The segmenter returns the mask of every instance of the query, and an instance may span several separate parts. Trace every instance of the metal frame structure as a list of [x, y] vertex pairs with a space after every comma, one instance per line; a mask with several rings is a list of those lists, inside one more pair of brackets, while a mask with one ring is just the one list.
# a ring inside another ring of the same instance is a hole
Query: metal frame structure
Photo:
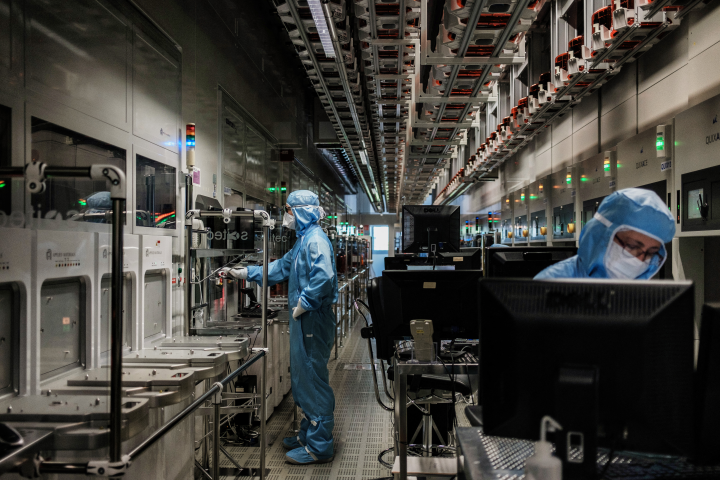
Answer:
[[[373, 150], [367, 147], [371, 144], [366, 119], [361, 116], [365, 111], [359, 91], [361, 87], [357, 84], [352, 84], [346, 66], [356, 60], [352, 51], [352, 42], [346, 32], [341, 36], [336, 27], [336, 22], [348, 22], [344, 9], [329, 10], [337, 5], [324, 4], [322, 8], [328, 25], [334, 53], [334, 59], [317, 52], [324, 51], [319, 40], [311, 40], [307, 29], [314, 27], [314, 21], [301, 18], [296, 0], [288, 0], [287, 2], [276, 6], [278, 12], [295, 44], [304, 47], [299, 54], [304, 63], [311, 68], [306, 72], [319, 95], [324, 107], [334, 126], [344, 150], [351, 161], [352, 168], [357, 174], [363, 190], [377, 211], [383, 211], [384, 198], [377, 192], [378, 172], [373, 173], [370, 162], [376, 158]], [[326, 69], [322, 68], [330, 63], [340, 81], [341, 91], [341, 98], [333, 97], [333, 92], [339, 89], [329, 87]], [[346, 122], [347, 115], [338, 109], [347, 108], [351, 122]], [[290, 29], [290, 25], [294, 25], [296, 29]], [[360, 103], [362, 111], [357, 108]], [[309, 11], [309, 7], [301, 7]]]
[[[565, 80], [556, 78], [554, 82], [557, 86], [553, 87], [548, 84], [548, 99], [542, 102], [518, 128], [504, 126], [493, 140], [489, 140], [478, 149], [477, 158], [473, 155], [464, 162], [464, 166], [437, 197], [434, 204], [444, 205], [468, 191], [474, 183], [489, 179], [490, 173], [523, 148], [537, 135], [581, 101], [583, 97], [590, 95], [617, 74], [625, 63], [634, 61], [657, 43], [663, 34], [679, 25], [679, 21], [693, 9], [703, 4], [700, 0], [693, 0], [676, 12], [665, 11], [671, 0], [659, 0], [648, 4], [645, 11], [637, 14], [648, 21], [662, 11], [662, 22], [643, 24], [640, 19], [626, 20], [624, 9], [615, 13], [615, 36], [605, 43], [605, 48], [596, 49], [592, 57], [573, 58], [569, 78]], [[546, 85], [540, 85], [541, 90], [545, 91]], [[632, 47], [628, 48], [628, 41], [632, 41]]]
[[109, 444], [110, 460], [108, 464], [111, 468], [126, 469], [128, 464], [121, 453], [122, 441], [121, 433], [122, 427], [121, 405], [122, 399], [122, 333], [123, 283], [123, 237], [126, 190], [125, 173], [114, 165], [94, 165], [90, 167], [56, 167], [47, 165], [41, 162], [31, 162], [22, 167], [0, 167], [0, 175], [7, 177], [24, 177], [26, 188], [29, 193], [42, 193], [45, 189], [45, 179], [50, 178], [89, 178], [93, 180], [111, 182], [110, 195], [112, 202], [111, 300], [111, 349], [110, 426], [110, 440]]

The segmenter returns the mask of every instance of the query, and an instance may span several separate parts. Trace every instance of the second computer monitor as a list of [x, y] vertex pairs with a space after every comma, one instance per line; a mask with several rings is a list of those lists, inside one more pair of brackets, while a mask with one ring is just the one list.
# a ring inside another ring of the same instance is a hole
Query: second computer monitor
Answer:
[[434, 244], [437, 252], [457, 252], [460, 247], [460, 211], [459, 206], [406, 205], [402, 209], [402, 236], [403, 252], [408, 253], [426, 252], [430, 253]]
[[392, 357], [392, 346], [393, 342], [410, 336], [410, 320], [429, 319], [433, 321], [433, 340], [439, 344], [441, 340], [453, 340], [457, 338], [477, 338], [478, 309], [477, 296], [478, 281], [481, 277], [481, 271], [383, 271], [380, 303], [376, 302], [382, 309], [373, 325], [378, 350], [377, 354], [379, 358], [388, 359]]
[[431, 270], [435, 268], [440, 269], [464, 270], [482, 270], [482, 248], [470, 247], [468, 248], [461, 248], [459, 252], [445, 253], [441, 253], [434, 259], [427, 256], [421, 257], [415, 254], [397, 254], [393, 257], [385, 257], [384, 262], [384, 270], [412, 270], [427, 269]]
[[506, 278], [533, 278], [547, 267], [576, 255], [578, 247], [572, 246], [563, 247], [530, 246], [526, 247], [496, 247], [486, 249], [487, 269], [485, 277]]

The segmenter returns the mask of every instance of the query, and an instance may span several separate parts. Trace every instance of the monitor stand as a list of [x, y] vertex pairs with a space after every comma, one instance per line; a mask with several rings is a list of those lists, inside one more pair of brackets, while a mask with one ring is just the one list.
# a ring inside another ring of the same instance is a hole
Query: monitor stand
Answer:
[[598, 375], [597, 369], [592, 367], [561, 367], [555, 387], [555, 418], [563, 428], [556, 433], [556, 453], [563, 465], [563, 480], [597, 479], [598, 420], [599, 422]]

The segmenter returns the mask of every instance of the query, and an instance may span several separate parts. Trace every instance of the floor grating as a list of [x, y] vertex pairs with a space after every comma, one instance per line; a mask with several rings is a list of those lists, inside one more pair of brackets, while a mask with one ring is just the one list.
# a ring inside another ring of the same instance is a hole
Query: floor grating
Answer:
[[[293, 405], [292, 395], [288, 394], [274, 411], [267, 425], [268, 439], [274, 443], [268, 447], [266, 465], [271, 471], [266, 480], [368, 480], [391, 476], [390, 470], [382, 466], [377, 459], [379, 453], [392, 445], [392, 414], [381, 409], [375, 400], [367, 343], [361, 336], [359, 331], [365, 322], [360, 321], [351, 328], [339, 353], [339, 359], [335, 360], [333, 351], [329, 362], [330, 380], [336, 396], [335, 423], [335, 458], [332, 463], [312, 466], [295, 466], [285, 462], [285, 452], [280, 438], [291, 434], [290, 430], [293, 417]], [[229, 446], [225, 448], [241, 466], [257, 468], [259, 464], [259, 452], [256, 447], [235, 447]], [[242, 480], [259, 479], [259, 476], [225, 476], [224, 480]], [[461, 410], [464, 406], [458, 405], [458, 423], [462, 426], [469, 426]], [[221, 454], [221, 467], [233, 467], [230, 460]], [[386, 404], [391, 403], [384, 393], [380, 382], [381, 398]]]

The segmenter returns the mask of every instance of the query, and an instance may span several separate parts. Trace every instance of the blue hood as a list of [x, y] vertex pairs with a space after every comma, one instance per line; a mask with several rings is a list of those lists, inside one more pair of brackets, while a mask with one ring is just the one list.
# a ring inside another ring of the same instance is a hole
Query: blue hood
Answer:
[[[608, 278], [604, 263], [604, 257], [617, 231], [623, 228], [629, 228], [655, 238], [662, 244], [659, 254], [664, 259], [668, 258], [664, 244], [670, 242], [675, 234], [675, 222], [667, 207], [657, 194], [646, 189], [630, 188], [615, 192], [604, 199], [593, 219], [587, 222], [581, 232], [577, 260], [578, 272], [594, 278]], [[650, 268], [637, 279], [649, 279], [659, 270], [664, 261], [655, 256], [651, 262]]]
[[321, 216], [319, 208], [314, 208], [319, 206], [318, 196], [313, 192], [306, 190], [293, 191], [288, 197], [287, 203], [292, 209], [293, 214], [295, 218], [295, 222], [296, 230], [299, 235], [303, 235], [307, 228], [319, 221]]

